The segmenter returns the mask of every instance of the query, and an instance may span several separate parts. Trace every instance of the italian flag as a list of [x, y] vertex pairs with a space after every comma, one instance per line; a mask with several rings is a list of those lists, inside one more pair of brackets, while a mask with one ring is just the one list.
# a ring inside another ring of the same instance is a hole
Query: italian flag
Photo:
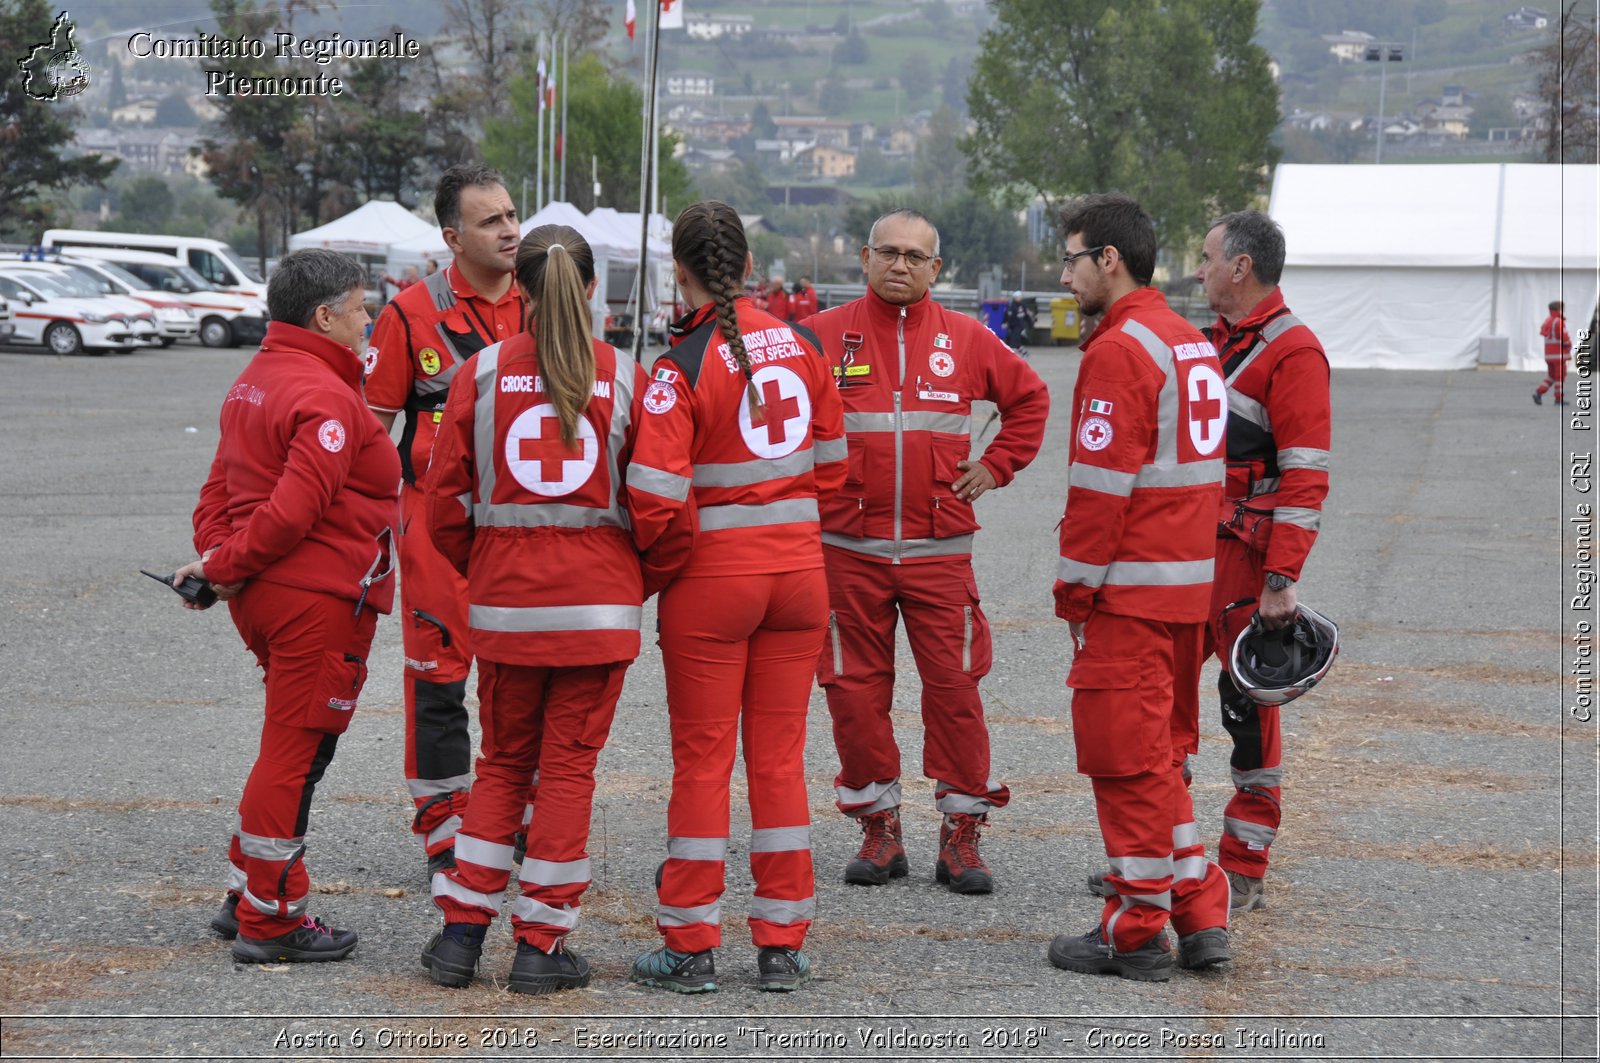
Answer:
[[1111, 414], [1113, 406], [1112, 403], [1099, 400], [1090, 400], [1088, 406], [1089, 412], [1099, 414]]

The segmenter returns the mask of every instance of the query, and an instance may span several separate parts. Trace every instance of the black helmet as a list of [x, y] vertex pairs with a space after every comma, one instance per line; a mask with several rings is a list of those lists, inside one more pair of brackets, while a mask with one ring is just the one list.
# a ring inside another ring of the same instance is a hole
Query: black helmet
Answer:
[[1253, 615], [1249, 626], [1235, 642], [1230, 657], [1229, 672], [1237, 688], [1253, 702], [1262, 705], [1282, 705], [1296, 698], [1313, 687], [1326, 675], [1338, 653], [1338, 625], [1310, 608], [1301, 604], [1294, 622], [1276, 630], [1265, 629], [1258, 612]]

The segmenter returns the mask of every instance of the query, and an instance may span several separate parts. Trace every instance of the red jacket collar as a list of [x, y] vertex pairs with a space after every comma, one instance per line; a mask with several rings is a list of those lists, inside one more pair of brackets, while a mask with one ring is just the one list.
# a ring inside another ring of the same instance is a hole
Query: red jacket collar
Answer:
[[340, 379], [353, 388], [359, 388], [363, 375], [362, 359], [352, 349], [319, 333], [283, 322], [271, 321], [261, 346], [262, 352], [294, 353], [307, 355], [325, 364], [338, 375]]
[[929, 313], [934, 304], [930, 293], [926, 292], [917, 301], [903, 306], [886, 301], [868, 286], [863, 302], [873, 319], [898, 323], [902, 309], [905, 311], [906, 324], [911, 325], [919, 324], [925, 315]]
[[[679, 318], [669, 326], [669, 342], [674, 346], [708, 321], [715, 321], [716, 307], [714, 302], [708, 301]], [[754, 309], [754, 303], [749, 297], [741, 296], [735, 299], [736, 315], [739, 311]]]
[[1137, 289], [1114, 302], [1105, 312], [1099, 324], [1084, 343], [1085, 347], [1103, 334], [1118, 330], [1129, 318], [1142, 311], [1171, 309], [1162, 292], [1146, 285]]
[[1280, 287], [1275, 287], [1238, 322], [1231, 324], [1219, 314], [1215, 328], [1217, 336], [1227, 336], [1237, 331], [1248, 330], [1259, 330], [1271, 318], [1287, 309]]

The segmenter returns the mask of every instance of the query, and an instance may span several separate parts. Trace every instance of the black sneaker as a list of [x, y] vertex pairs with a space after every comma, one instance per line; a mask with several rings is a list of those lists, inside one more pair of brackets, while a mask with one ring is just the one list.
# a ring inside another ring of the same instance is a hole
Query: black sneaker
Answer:
[[809, 959], [800, 950], [780, 947], [762, 947], [758, 953], [757, 963], [759, 976], [758, 989], [765, 991], [793, 991], [811, 980], [811, 967]]
[[1197, 970], [1232, 961], [1233, 957], [1229, 944], [1229, 936], [1225, 928], [1216, 927], [1201, 930], [1191, 934], [1179, 936], [1179, 963], [1184, 969]]
[[1089, 974], [1115, 974], [1128, 979], [1147, 981], [1166, 981], [1170, 979], [1174, 963], [1170, 945], [1165, 932], [1159, 933], [1150, 941], [1130, 952], [1116, 952], [1105, 942], [1100, 926], [1081, 936], [1059, 935], [1052, 941], [1047, 956], [1054, 966], [1066, 970]]
[[232, 946], [232, 956], [237, 963], [283, 963], [335, 961], [344, 959], [357, 945], [358, 937], [354, 931], [328, 928], [321, 920], [307, 916], [299, 927], [283, 935], [267, 939], [256, 939], [241, 935], [236, 937]]
[[429, 970], [434, 983], [460, 988], [469, 985], [476, 973], [487, 927], [475, 924], [448, 924], [432, 938], [421, 954], [420, 961], [423, 967]]
[[455, 857], [454, 846], [451, 845], [429, 856], [427, 861], [428, 873], [428, 879], [431, 887], [432, 878], [435, 874], [453, 869], [457, 866]]
[[632, 982], [682, 993], [712, 992], [717, 989], [713, 953], [710, 949], [692, 953], [677, 952], [664, 946], [636, 958], [629, 977]]
[[1537, 405], [1542, 405], [1542, 394], [1537, 390], [1532, 393], [1532, 400]]
[[558, 944], [554, 952], [548, 953], [525, 942], [519, 942], [516, 956], [508, 980], [508, 988], [514, 992], [530, 995], [548, 995], [562, 990], [586, 987], [591, 979], [591, 967], [581, 955]]
[[241, 893], [230, 890], [216, 915], [211, 919], [210, 928], [225, 940], [232, 940], [237, 937], [239, 926], [237, 911], [241, 898]]

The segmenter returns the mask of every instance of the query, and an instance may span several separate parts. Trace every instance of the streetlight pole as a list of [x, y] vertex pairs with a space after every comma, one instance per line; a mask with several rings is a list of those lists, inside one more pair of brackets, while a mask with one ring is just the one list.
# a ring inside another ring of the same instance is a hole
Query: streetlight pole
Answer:
[[1403, 62], [1405, 45], [1401, 42], [1373, 42], [1366, 47], [1365, 60], [1380, 63], [1380, 95], [1376, 135], [1375, 165], [1381, 164], [1383, 143], [1385, 138], [1384, 121], [1387, 65], [1391, 62]]

